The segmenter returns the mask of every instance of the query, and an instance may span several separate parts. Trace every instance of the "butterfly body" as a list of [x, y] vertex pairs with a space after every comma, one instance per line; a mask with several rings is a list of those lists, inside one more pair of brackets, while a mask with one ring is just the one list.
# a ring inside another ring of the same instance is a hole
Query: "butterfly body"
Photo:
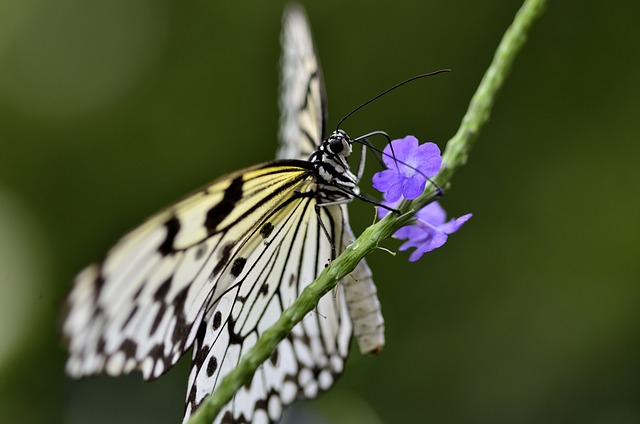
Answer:
[[[322, 80], [306, 20], [300, 8], [292, 7], [285, 12], [283, 35], [283, 73], [281, 139], [277, 160], [228, 174], [155, 215], [118, 241], [98, 263], [89, 266], [77, 276], [67, 300], [63, 329], [69, 352], [66, 371], [75, 378], [105, 372], [114, 376], [141, 369], [144, 379], [159, 378], [191, 348], [192, 358], [187, 391], [185, 419], [189, 417], [226, 374], [233, 369], [264, 332], [318, 275], [326, 265], [354, 239], [345, 205], [358, 195], [358, 177], [350, 171], [348, 159], [354, 142], [340, 129], [325, 139], [326, 109]], [[363, 353], [379, 351], [384, 344], [384, 324], [370, 270], [364, 260], [333, 291], [322, 298], [315, 311], [306, 316], [280, 344], [247, 385], [226, 405], [215, 422], [273, 422], [279, 419], [284, 406], [301, 397], [310, 398], [329, 388], [342, 372], [353, 333]]]

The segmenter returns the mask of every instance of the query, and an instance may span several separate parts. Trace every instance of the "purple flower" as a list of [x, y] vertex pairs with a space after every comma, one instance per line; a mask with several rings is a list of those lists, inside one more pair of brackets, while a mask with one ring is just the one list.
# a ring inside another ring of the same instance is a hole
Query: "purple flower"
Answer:
[[[452, 219], [446, 222], [446, 213], [438, 202], [433, 202], [420, 210], [414, 215], [417, 220], [415, 224], [403, 227], [394, 233], [395, 238], [408, 240], [398, 249], [402, 251], [412, 248], [417, 249], [409, 256], [409, 261], [414, 262], [421, 258], [423, 254], [440, 247], [447, 241], [448, 235], [452, 234], [458, 230], [465, 222], [471, 218], [472, 214], [467, 214], [460, 217]], [[385, 216], [388, 211], [384, 211]]]
[[403, 197], [410, 200], [416, 198], [421, 195], [425, 187], [427, 178], [433, 177], [440, 169], [442, 160], [438, 146], [430, 142], [420, 145], [417, 139], [413, 136], [406, 136], [405, 138], [394, 140], [384, 148], [383, 160], [388, 169], [376, 173], [373, 177], [373, 186], [384, 194], [385, 199], [390, 202], [394, 202]]
[[[432, 177], [439, 172], [442, 161], [439, 148], [433, 143], [427, 143], [420, 145], [415, 137], [409, 136], [402, 139], [393, 140], [384, 150], [383, 160], [388, 169], [375, 174], [373, 178], [373, 186], [383, 193], [385, 200], [384, 205], [394, 208], [399, 205], [403, 197], [410, 200], [418, 197], [424, 190], [427, 179]], [[469, 214], [446, 221], [446, 213], [438, 202], [432, 202], [417, 212], [414, 217], [416, 223], [401, 228], [394, 233], [395, 238], [407, 240], [398, 250], [404, 251], [410, 248], [415, 248], [408, 259], [412, 262], [417, 261], [424, 254], [442, 246], [446, 242], [449, 235], [457, 231], [473, 214]], [[381, 219], [390, 211], [380, 207], [377, 212]], [[393, 153], [390, 149], [393, 144]]]

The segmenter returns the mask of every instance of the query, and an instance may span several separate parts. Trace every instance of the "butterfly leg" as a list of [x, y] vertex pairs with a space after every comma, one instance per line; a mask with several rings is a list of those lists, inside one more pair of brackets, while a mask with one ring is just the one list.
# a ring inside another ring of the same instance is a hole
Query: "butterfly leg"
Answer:
[[320, 226], [322, 229], [329, 242], [331, 247], [331, 261], [333, 261], [337, 256], [336, 252], [335, 243], [333, 239], [329, 233], [322, 219], [320, 207], [324, 207], [326, 206], [344, 203], [344, 202], [339, 203], [337, 202], [331, 202], [333, 203], [320, 204], [316, 204], [314, 207]]
[[[357, 180], [360, 181], [363, 177], [366, 160], [366, 148], [364, 143], [361, 148], [361, 156], [359, 165], [357, 173]], [[369, 141], [365, 139], [367, 142]]]
[[[319, 204], [315, 205], [316, 209], [320, 207], [335, 206], [346, 204], [351, 202], [351, 199], [340, 199], [340, 200], [324, 203]], [[346, 193], [355, 196], [354, 194], [344, 191]]]

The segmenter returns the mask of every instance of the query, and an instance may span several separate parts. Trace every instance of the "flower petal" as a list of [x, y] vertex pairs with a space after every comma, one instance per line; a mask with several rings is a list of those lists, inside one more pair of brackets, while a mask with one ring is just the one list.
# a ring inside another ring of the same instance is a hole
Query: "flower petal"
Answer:
[[429, 142], [419, 146], [415, 155], [416, 163], [419, 164], [419, 170], [429, 178], [433, 177], [439, 172], [442, 162], [442, 160], [439, 147], [435, 143]]
[[[425, 231], [414, 225], [410, 225], [402, 227], [395, 232], [393, 236], [398, 239], [410, 239], [408, 240], [416, 239], [422, 236]], [[400, 250], [405, 250], [404, 248]]]
[[400, 182], [394, 182], [386, 191], [384, 194], [385, 199], [389, 202], [395, 202], [400, 200], [402, 196], [402, 183]]
[[434, 226], [438, 226], [443, 224], [446, 220], [446, 212], [438, 202], [434, 201], [421, 209], [417, 212], [415, 216], [420, 220], [422, 220]]
[[399, 181], [401, 177], [396, 171], [387, 169], [376, 173], [372, 178], [373, 185], [378, 191], [384, 192], [388, 190], [388, 188]]
[[439, 226], [439, 231], [440, 230], [447, 234], [451, 234], [456, 232], [460, 227], [472, 217], [471, 213], [459, 217], [458, 219], [453, 219], [443, 225]]
[[421, 175], [417, 174], [410, 178], [405, 178], [402, 185], [402, 194], [406, 199], [411, 200], [416, 198], [422, 194], [424, 190], [426, 183], [426, 179], [421, 176]]
[[435, 232], [430, 239], [421, 249], [424, 253], [429, 252], [438, 248], [444, 245], [448, 239], [448, 235], [443, 232]]
[[419, 143], [416, 137], [410, 135], [400, 139], [393, 140], [384, 148], [383, 161], [388, 168], [395, 170], [398, 164], [403, 162], [407, 163], [416, 153], [418, 149]]

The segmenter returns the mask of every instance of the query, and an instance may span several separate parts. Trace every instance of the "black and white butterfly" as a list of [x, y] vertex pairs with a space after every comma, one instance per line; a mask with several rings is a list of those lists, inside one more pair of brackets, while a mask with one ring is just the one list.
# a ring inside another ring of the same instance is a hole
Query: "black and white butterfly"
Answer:
[[[358, 177], [349, 170], [348, 159], [353, 141], [340, 129], [326, 138], [326, 104], [322, 76], [306, 17], [300, 7], [289, 7], [284, 13], [282, 37], [281, 140], [276, 161], [251, 167], [225, 176], [152, 217], [124, 237], [98, 262], [80, 272], [67, 301], [63, 332], [70, 352], [66, 370], [73, 378], [105, 372], [116, 376], [140, 369], [147, 380], [161, 376], [192, 347], [192, 363], [188, 381], [185, 416], [186, 420], [263, 333], [316, 277], [336, 253], [343, 251], [353, 238], [345, 205], [358, 195]], [[330, 387], [342, 372], [353, 332], [363, 353], [379, 351], [384, 344], [384, 323], [370, 270], [364, 261], [332, 291], [322, 298], [316, 310], [303, 319], [257, 371], [250, 385], [245, 385], [223, 409], [214, 422], [273, 422], [280, 418], [284, 406], [299, 398], [311, 398]]]

